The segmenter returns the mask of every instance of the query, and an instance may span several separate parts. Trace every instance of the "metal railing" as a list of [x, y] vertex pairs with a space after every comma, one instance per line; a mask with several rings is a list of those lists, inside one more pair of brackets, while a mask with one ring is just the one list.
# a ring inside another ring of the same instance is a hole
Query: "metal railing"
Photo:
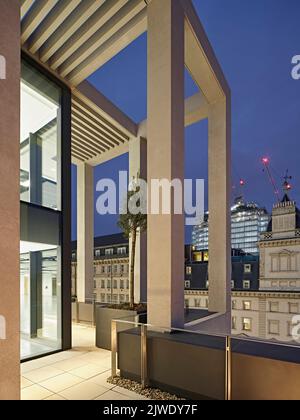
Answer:
[[141, 355], [140, 359], [141, 385], [143, 389], [147, 387], [149, 382], [147, 356], [147, 339], [149, 330], [167, 332], [175, 332], [188, 333], [197, 336], [202, 336], [222, 338], [225, 340], [225, 379], [224, 377], [225, 385], [225, 394], [224, 396], [225, 400], [232, 400], [232, 349], [231, 336], [226, 336], [226, 335], [203, 332], [194, 331], [183, 329], [156, 326], [139, 322], [122, 319], [114, 319], [111, 324], [111, 375], [113, 378], [118, 376], [117, 371], [118, 333], [118, 324], [124, 325], [128, 325], [129, 328], [141, 328], [140, 341], [140, 351]]

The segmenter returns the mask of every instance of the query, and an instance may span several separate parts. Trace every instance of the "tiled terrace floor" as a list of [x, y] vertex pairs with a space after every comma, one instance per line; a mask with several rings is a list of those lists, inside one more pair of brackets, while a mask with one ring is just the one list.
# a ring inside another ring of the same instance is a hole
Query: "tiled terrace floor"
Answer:
[[106, 381], [110, 374], [110, 352], [102, 349], [97, 349], [94, 345], [95, 330], [87, 326], [75, 325], [73, 328], [73, 349], [68, 351], [49, 356], [22, 364], [21, 369], [22, 374], [21, 383], [22, 390], [21, 395], [22, 400], [137, 400], [145, 398], [128, 390], [109, 384]]

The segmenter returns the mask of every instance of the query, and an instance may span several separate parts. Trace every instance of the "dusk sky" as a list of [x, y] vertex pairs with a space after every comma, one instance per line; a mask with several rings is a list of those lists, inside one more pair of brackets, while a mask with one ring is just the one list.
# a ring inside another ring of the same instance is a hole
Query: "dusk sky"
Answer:
[[[268, 156], [271, 160], [271, 168], [279, 188], [287, 167], [292, 177], [293, 190], [291, 195], [300, 205], [300, 80], [296, 81], [291, 78], [292, 57], [300, 54], [300, 0], [193, 0], [194, 4], [226, 77], [232, 92], [232, 140], [233, 178], [233, 196], [239, 193], [239, 178], [245, 179], [244, 197], [248, 201], [254, 201], [270, 210], [275, 199], [270, 183], [262, 170], [261, 157]], [[89, 78], [90, 82], [135, 121], [139, 122], [147, 118], [147, 35], [144, 34], [132, 44]], [[186, 129], [186, 139], [185, 174], [186, 178], [204, 178], [207, 186], [207, 122], [203, 121]], [[110, 178], [117, 179], [119, 170], [128, 170], [128, 154], [95, 168], [95, 183], [102, 178]], [[118, 232], [117, 216], [100, 216], [95, 213], [95, 236], [109, 234]], [[72, 177], [72, 237], [76, 239], [76, 170], [73, 166]], [[186, 97], [196, 93], [197, 89], [190, 77], [186, 74]], [[191, 228], [186, 228], [186, 243], [191, 241]]]

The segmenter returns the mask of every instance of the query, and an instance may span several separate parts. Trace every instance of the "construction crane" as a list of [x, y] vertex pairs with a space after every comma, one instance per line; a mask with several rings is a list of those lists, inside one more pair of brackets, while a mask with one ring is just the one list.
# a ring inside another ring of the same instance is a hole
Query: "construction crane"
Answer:
[[[277, 187], [276, 183], [271, 171], [270, 164], [270, 159], [267, 157], [263, 157], [262, 159], [262, 163], [264, 167], [263, 171], [267, 174], [269, 180], [272, 186], [277, 202], [280, 202], [280, 196], [279, 191]], [[287, 180], [286, 181], [287, 183]]]

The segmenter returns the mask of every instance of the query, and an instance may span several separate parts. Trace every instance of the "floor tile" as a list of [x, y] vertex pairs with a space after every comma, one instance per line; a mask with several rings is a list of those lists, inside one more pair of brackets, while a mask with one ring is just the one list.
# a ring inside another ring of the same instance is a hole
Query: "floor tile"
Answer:
[[107, 400], [105, 401], [114, 400], [133, 400], [129, 397], [119, 393], [112, 390], [110, 390], [100, 396], [95, 399], [98, 400]]
[[23, 389], [30, 386], [34, 385], [34, 383], [22, 376], [21, 379], [21, 389]]
[[87, 364], [83, 366], [73, 370], [69, 371], [70, 374], [77, 376], [84, 379], [89, 379], [102, 373], [106, 371], [107, 369], [98, 365], [94, 364]]
[[84, 360], [83, 361], [80, 357], [76, 357], [71, 359], [59, 362], [56, 363], [51, 366], [54, 367], [63, 371], [68, 372], [75, 369], [79, 368], [88, 364], [88, 362]]
[[48, 365], [49, 363], [43, 358], [35, 360], [32, 361], [21, 363], [21, 370], [22, 374], [27, 373], [34, 370], [39, 369]]
[[88, 382], [91, 382], [99, 385], [104, 387], [108, 389], [111, 389], [115, 387], [115, 385], [108, 383], [107, 380], [111, 375], [111, 371], [107, 371], [88, 380]]
[[55, 394], [47, 398], [44, 399], [47, 400], [51, 400], [53, 401], [58, 400], [62, 400], [66, 401], [66, 399], [61, 396], [57, 394]]
[[53, 393], [38, 385], [33, 385], [31, 386], [26, 388], [21, 391], [21, 400], [42, 400], [52, 395]]
[[116, 386], [113, 390], [115, 391], [113, 392], [117, 392], [126, 396], [132, 399], [147, 399], [147, 398], [141, 395], [129, 390], [128, 389]]
[[24, 374], [22, 375], [27, 379], [28, 379], [33, 382], [38, 383], [54, 377], [64, 373], [64, 372], [58, 369], [54, 368], [50, 366], [47, 366], [42, 368], [34, 370]]
[[40, 383], [40, 385], [52, 392], [55, 393], [59, 393], [64, 390], [78, 384], [83, 381], [82, 379], [76, 376], [68, 374], [69, 373], [64, 373], [64, 374], [56, 376]]
[[61, 392], [59, 394], [68, 400], [91, 400], [95, 399], [103, 394], [107, 391], [107, 389], [96, 384], [94, 384], [90, 382], [85, 381], [80, 384], [76, 385]]

